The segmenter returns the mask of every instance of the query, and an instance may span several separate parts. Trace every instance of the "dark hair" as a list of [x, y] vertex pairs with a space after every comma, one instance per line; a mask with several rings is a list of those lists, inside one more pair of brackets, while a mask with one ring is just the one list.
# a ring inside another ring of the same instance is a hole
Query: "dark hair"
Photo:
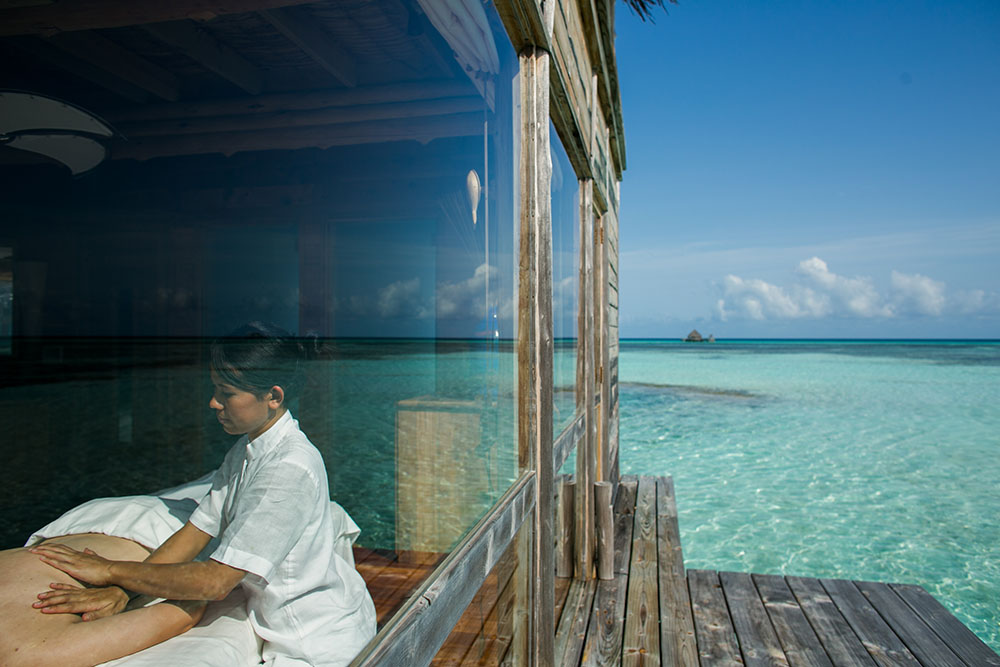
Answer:
[[236, 388], [261, 396], [276, 385], [283, 389], [286, 403], [302, 387], [304, 362], [310, 357], [311, 349], [286, 331], [272, 324], [252, 322], [213, 342], [211, 349], [211, 368], [223, 382]]

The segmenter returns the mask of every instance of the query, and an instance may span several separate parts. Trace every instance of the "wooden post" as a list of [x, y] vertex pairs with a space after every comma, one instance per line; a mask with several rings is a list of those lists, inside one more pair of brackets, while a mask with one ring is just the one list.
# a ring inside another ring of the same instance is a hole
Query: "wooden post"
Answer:
[[612, 504], [613, 485], [607, 481], [599, 481], [594, 484], [597, 536], [597, 546], [598, 578], [602, 580], [611, 580], [614, 576], [614, 528]]
[[530, 550], [520, 561], [529, 565], [527, 580], [519, 591], [517, 614], [520, 620], [515, 629], [523, 634], [530, 632], [528, 655], [514, 657], [544, 667], [554, 664], [555, 627], [553, 613], [555, 606], [554, 576], [553, 489], [553, 341], [552, 294], [551, 165], [549, 150], [549, 53], [534, 47], [528, 47], [520, 53], [521, 141], [521, 188], [518, 338], [519, 463], [522, 470], [531, 469], [536, 473], [536, 494]]
[[563, 476], [558, 491], [557, 510], [558, 514], [557, 521], [558, 531], [556, 547], [556, 576], [564, 578], [572, 577], [574, 572], [574, 552], [573, 548], [575, 515], [574, 511], [576, 482], [568, 476]]
[[613, 482], [610, 447], [610, 422], [612, 413], [609, 371], [609, 315], [608, 246], [606, 240], [605, 214], [596, 223], [597, 233], [595, 237], [595, 307], [600, 316], [600, 325], [595, 333], [598, 340], [595, 356], [598, 369], [597, 378], [600, 401], [600, 415], [598, 440], [600, 444], [598, 480]]
[[585, 434], [578, 445], [576, 464], [576, 481], [581, 492], [576, 494], [576, 529], [575, 533], [576, 567], [576, 579], [587, 580], [593, 578], [593, 551], [595, 545], [593, 495], [590, 491], [595, 480], [596, 464], [595, 454], [596, 420], [594, 405], [595, 370], [594, 361], [593, 243], [593, 180], [585, 179], [580, 182], [580, 286], [578, 353], [582, 362], [578, 370], [578, 398], [585, 416]]

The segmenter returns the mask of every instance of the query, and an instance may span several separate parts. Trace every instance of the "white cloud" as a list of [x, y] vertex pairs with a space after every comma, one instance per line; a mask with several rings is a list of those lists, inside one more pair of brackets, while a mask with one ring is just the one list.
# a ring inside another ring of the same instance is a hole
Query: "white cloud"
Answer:
[[726, 319], [730, 314], [741, 314], [746, 317], [757, 320], [774, 319], [795, 319], [805, 317], [821, 317], [829, 312], [828, 299], [808, 288], [797, 286], [789, 290], [758, 279], [744, 279], [734, 275], [728, 275], [724, 280], [723, 287], [725, 298], [717, 301], [717, 310], [722, 318]]
[[[439, 282], [437, 286], [437, 317], [442, 318], [456, 319], [471, 317], [481, 317], [485, 315], [486, 279], [488, 275], [496, 286], [498, 275], [497, 270], [484, 262], [476, 268], [472, 276], [467, 279], [455, 282]], [[498, 316], [508, 317], [512, 307], [508, 296], [504, 295], [498, 308]], [[497, 287], [491, 288], [491, 302], [497, 297]]]
[[781, 286], [758, 279], [749, 279], [727, 274], [721, 285], [722, 297], [716, 301], [716, 313], [723, 321], [734, 318], [757, 320], [817, 319], [830, 316], [861, 319], [894, 318], [906, 316], [923, 316], [936, 317], [951, 313], [970, 315], [1000, 313], [1000, 295], [979, 290], [958, 293], [949, 297], [944, 283], [920, 274], [909, 274], [894, 270], [890, 274], [890, 285], [887, 294], [881, 293], [872, 279], [867, 277], [845, 277], [832, 272], [827, 263], [816, 256], [799, 263], [795, 271], [800, 281], [789, 286]]
[[946, 304], [945, 289], [945, 284], [918, 274], [904, 274], [894, 270], [891, 275], [891, 282], [893, 293], [893, 299], [897, 312], [936, 316], [942, 314]]
[[1000, 294], [979, 289], [968, 291], [959, 291], [952, 299], [955, 310], [961, 315], [995, 315], [1000, 314]]
[[[862, 277], [848, 278], [832, 273], [825, 262], [818, 257], [813, 257], [800, 263], [797, 272], [814, 282], [820, 290], [825, 291], [827, 297], [832, 303], [832, 311], [842, 314], [847, 314], [864, 318], [893, 316], [892, 309], [882, 299], [870, 278]], [[820, 314], [826, 315], [829, 311]]]
[[411, 279], [393, 282], [378, 290], [375, 307], [375, 311], [380, 318], [422, 318], [427, 316], [429, 310], [421, 304], [420, 283], [419, 276]]

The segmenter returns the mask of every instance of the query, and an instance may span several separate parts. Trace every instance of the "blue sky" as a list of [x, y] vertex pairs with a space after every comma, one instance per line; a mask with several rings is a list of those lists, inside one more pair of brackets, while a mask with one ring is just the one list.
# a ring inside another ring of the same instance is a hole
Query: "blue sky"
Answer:
[[639, 22], [620, 2], [617, 8], [617, 53], [627, 148], [621, 212], [621, 337], [682, 337], [693, 328], [722, 337], [1000, 337], [1000, 2], [853, 1], [821, 2], [681, 0], [652, 24]]

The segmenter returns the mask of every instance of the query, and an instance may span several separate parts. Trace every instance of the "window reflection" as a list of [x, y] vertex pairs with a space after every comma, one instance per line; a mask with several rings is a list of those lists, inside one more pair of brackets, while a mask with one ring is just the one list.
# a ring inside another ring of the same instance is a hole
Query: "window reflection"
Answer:
[[579, 217], [579, 182], [554, 126], [550, 123], [550, 147], [552, 163], [551, 189], [553, 265], [554, 392], [553, 434], [555, 438], [572, 422], [577, 411], [576, 386], [579, 292], [580, 232]]
[[13, 294], [12, 249], [8, 247], [0, 247], [0, 355], [11, 354], [11, 340], [13, 320]]
[[[318, 336], [322, 352], [307, 371], [308, 387], [292, 411], [325, 458], [333, 496], [363, 529], [358, 545], [394, 562], [400, 552], [448, 552], [517, 476], [515, 393], [517, 246], [517, 59], [493, 7], [474, 3], [473, 22], [486, 30], [470, 43], [467, 28], [441, 22], [432, 3], [417, 2], [408, 12], [392, 2], [319, 4], [307, 10], [355, 61], [353, 85], [331, 82], [330, 73], [282, 49], [252, 52], [254, 63], [268, 63], [262, 96], [254, 99], [206, 71], [191, 72], [138, 29], [106, 29], [105, 36], [166, 68], [177, 65], [183, 99], [176, 103], [141, 104], [52, 70], [52, 66], [1, 42], [23, 89], [43, 89], [104, 116], [129, 140], [112, 145], [111, 159], [75, 180], [56, 163], [0, 152], [0, 177], [4, 190], [0, 227], [0, 268], [0, 352], [7, 352], [0, 389], [0, 422], [9, 456], [0, 490], [0, 548], [14, 546], [65, 510], [94, 497], [146, 493], [197, 477], [217, 466], [230, 443], [206, 405], [210, 395], [206, 363], [208, 342], [248, 321], [265, 320], [303, 336]], [[245, 30], [271, 30], [238, 14], [206, 24], [203, 30], [249, 51]]]

